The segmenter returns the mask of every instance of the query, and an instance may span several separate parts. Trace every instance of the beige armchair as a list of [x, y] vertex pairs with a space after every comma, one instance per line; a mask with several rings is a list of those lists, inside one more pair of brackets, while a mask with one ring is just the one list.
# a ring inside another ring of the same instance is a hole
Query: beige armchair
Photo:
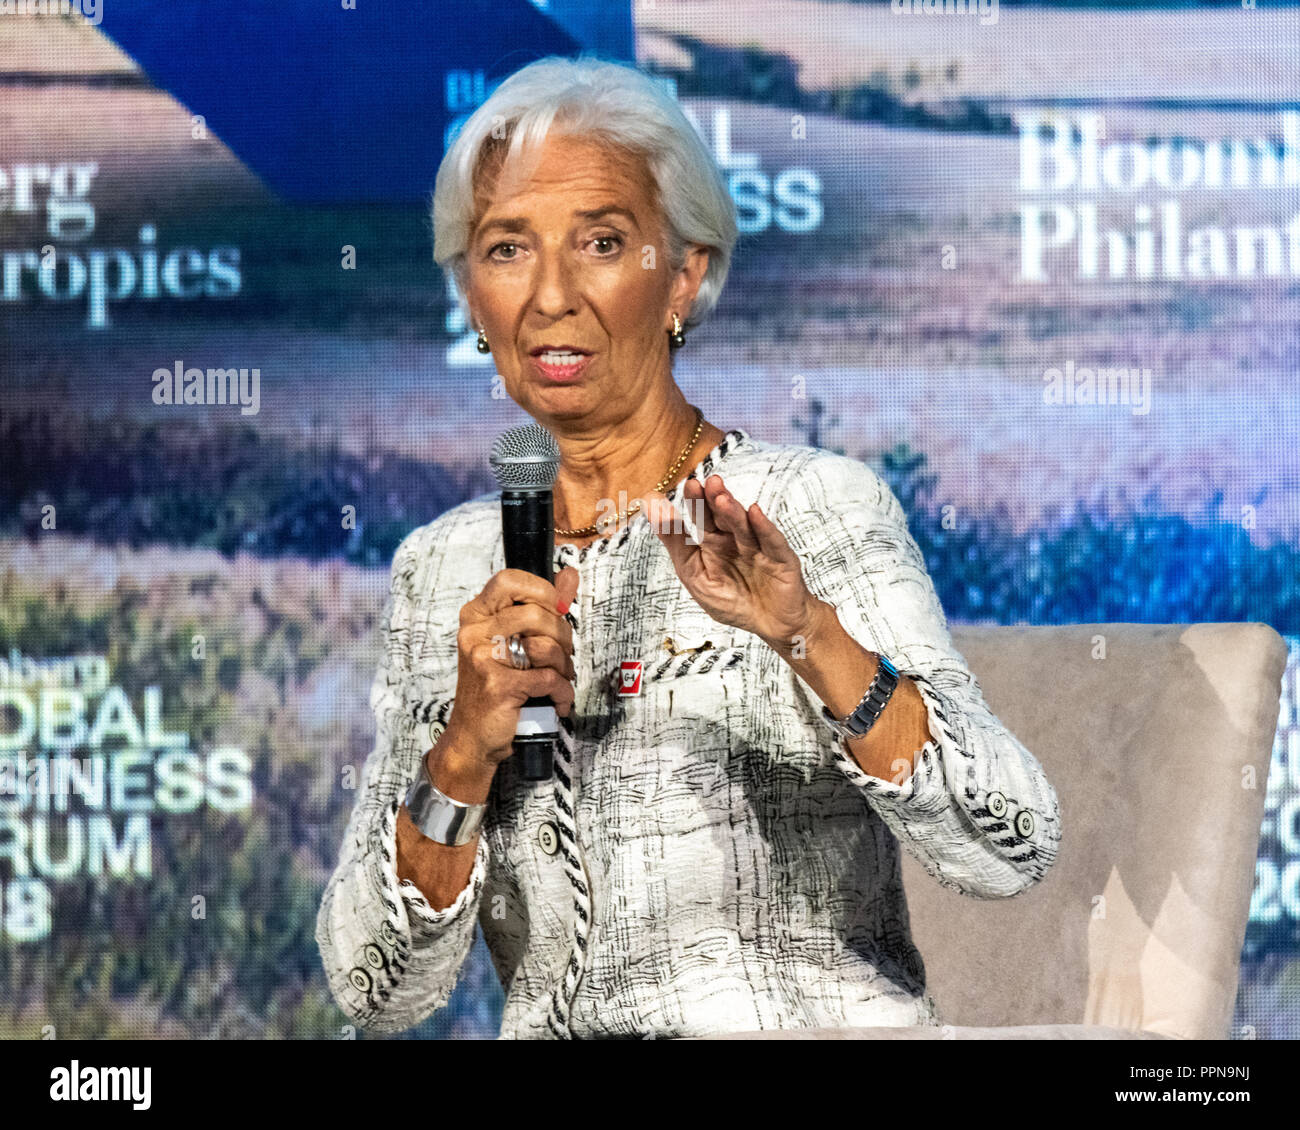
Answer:
[[1039, 885], [1012, 899], [980, 901], [943, 889], [907, 856], [903, 870], [914, 937], [925, 961], [929, 983], [946, 1028], [797, 1029], [722, 1035], [703, 1038], [916, 1039], [1229, 1038], [1286, 654], [1285, 641], [1267, 624], [1177, 625], [1100, 624], [1057, 627], [954, 627], [953, 634], [995, 713], [1039, 759], [1058, 793], [1062, 811], [1062, 848], [1054, 867]]

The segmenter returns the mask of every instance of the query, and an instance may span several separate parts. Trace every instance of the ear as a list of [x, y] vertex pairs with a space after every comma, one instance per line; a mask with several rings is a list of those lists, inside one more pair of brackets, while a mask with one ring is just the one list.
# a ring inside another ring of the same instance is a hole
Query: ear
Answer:
[[483, 325], [474, 304], [472, 290], [469, 284], [469, 279], [456, 279], [456, 288], [466, 313], [470, 327], [475, 328]]
[[[689, 311], [694, 304], [710, 261], [710, 250], [702, 245], [692, 244], [687, 247], [685, 263], [674, 279], [671, 297], [671, 308], [680, 311]], [[667, 328], [671, 329], [671, 323]]]

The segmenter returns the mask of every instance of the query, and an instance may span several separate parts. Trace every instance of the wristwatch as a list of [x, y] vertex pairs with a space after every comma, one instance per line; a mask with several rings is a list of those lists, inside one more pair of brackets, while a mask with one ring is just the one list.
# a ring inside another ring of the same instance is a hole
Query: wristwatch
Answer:
[[874, 679], [863, 698], [852, 712], [843, 719], [836, 719], [826, 706], [822, 706], [822, 716], [828, 726], [841, 738], [850, 740], [864, 736], [878, 719], [899, 681], [899, 673], [890, 660], [883, 655], [878, 655], [878, 666]]
[[410, 813], [412, 821], [422, 834], [435, 842], [449, 846], [460, 846], [472, 840], [478, 831], [487, 807], [486, 803], [465, 803], [446, 796], [435, 787], [429, 774], [426, 756], [422, 757], [417, 775], [407, 794], [405, 802]]

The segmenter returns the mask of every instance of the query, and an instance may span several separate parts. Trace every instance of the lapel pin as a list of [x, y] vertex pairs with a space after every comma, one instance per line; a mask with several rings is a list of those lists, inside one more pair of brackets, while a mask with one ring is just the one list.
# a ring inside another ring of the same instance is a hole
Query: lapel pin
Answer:
[[618, 696], [632, 696], [641, 694], [642, 670], [642, 660], [625, 660], [620, 662], [618, 690]]

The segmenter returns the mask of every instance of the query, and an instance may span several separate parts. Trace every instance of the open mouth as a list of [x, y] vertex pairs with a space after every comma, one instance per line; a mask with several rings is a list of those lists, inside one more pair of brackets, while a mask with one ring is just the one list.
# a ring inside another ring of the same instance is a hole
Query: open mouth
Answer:
[[533, 364], [541, 376], [545, 379], [558, 382], [574, 380], [589, 366], [591, 354], [573, 349], [561, 348], [536, 350], [531, 356]]

